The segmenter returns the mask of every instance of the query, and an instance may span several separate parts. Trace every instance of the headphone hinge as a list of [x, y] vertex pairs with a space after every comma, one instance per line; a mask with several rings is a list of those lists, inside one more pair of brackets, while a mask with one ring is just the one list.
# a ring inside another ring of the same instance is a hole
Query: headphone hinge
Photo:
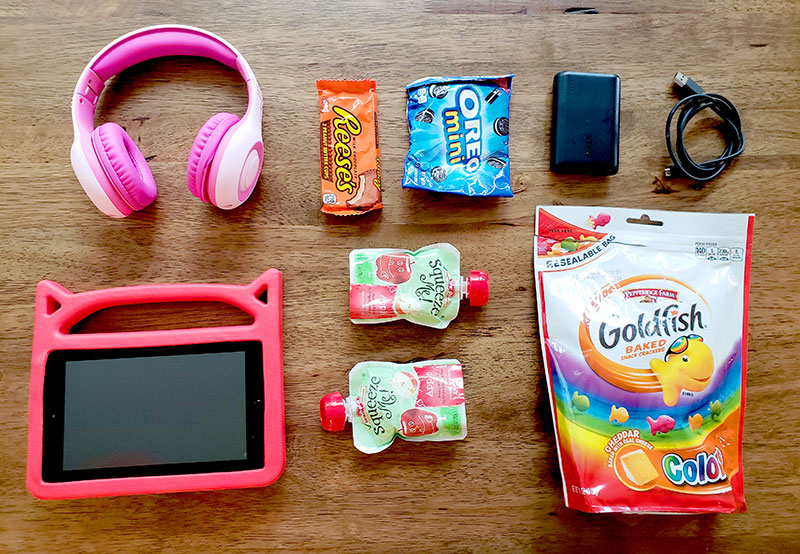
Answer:
[[77, 93], [85, 98], [94, 106], [97, 102], [102, 91], [105, 85], [104, 81], [90, 68], [88, 68], [83, 72], [76, 88]]

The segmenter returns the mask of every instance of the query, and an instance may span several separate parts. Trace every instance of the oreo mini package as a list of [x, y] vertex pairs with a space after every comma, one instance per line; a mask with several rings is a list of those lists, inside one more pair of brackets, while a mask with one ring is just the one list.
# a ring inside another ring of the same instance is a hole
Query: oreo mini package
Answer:
[[406, 86], [408, 97], [407, 113], [409, 129], [409, 150], [405, 163], [402, 186], [438, 192], [446, 192], [472, 196], [492, 196], [511, 197], [508, 143], [509, 127], [509, 104], [512, 75], [470, 77], [434, 77], [421, 79]]

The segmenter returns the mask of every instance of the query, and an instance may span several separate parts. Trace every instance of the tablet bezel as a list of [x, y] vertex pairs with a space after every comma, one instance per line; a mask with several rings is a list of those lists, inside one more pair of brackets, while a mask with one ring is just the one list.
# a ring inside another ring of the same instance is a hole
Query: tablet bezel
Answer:
[[[47, 483], [63, 483], [92, 480], [204, 474], [264, 469], [264, 396], [263, 351], [262, 343], [258, 341], [229, 342], [88, 350], [55, 350], [49, 353], [46, 364], [43, 397], [42, 462], [42, 480]], [[66, 363], [72, 361], [170, 356], [219, 353], [224, 352], [245, 352], [245, 390], [247, 459], [192, 462], [63, 470], [64, 438], [64, 415]]]

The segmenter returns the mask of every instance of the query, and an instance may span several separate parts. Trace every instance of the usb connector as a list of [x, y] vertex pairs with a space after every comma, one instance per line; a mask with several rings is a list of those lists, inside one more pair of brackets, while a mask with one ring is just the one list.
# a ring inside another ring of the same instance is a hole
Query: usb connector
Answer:
[[679, 71], [675, 75], [673, 78], [673, 82], [675, 83], [678, 95], [682, 99], [695, 94], [703, 94], [704, 90], [693, 80]]

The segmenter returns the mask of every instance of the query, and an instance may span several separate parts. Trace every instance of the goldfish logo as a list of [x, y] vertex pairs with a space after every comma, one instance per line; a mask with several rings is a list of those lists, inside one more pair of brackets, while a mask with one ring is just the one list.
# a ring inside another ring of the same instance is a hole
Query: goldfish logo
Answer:
[[[579, 325], [578, 339], [584, 358], [591, 369], [602, 379], [623, 390], [639, 393], [662, 393], [665, 406], [675, 406], [683, 392], [694, 393], [704, 391], [711, 381], [715, 367], [711, 349], [695, 331], [705, 329], [710, 325], [710, 314], [706, 300], [689, 286], [671, 277], [660, 275], [641, 275], [604, 286], [592, 300]], [[630, 291], [651, 290], [647, 285], [653, 283], [663, 284], [665, 280], [676, 284], [683, 302], [676, 302], [679, 294], [653, 295], [655, 303], [642, 304]], [[638, 285], [637, 289], [628, 288], [634, 284]]]
[[449, 165], [463, 165], [468, 173], [475, 173], [480, 166], [481, 152], [482, 148], [481, 141], [480, 100], [475, 90], [470, 87], [465, 87], [459, 91], [455, 107], [444, 110], [442, 114], [445, 139], [447, 146], [447, 160]]
[[[656, 309], [652, 316], [645, 317], [645, 313], [639, 314], [636, 324], [629, 323], [621, 327], [615, 327], [609, 330], [606, 322], [601, 323], [599, 330], [599, 339], [602, 346], [607, 349], [614, 348], [621, 339], [626, 342], [631, 342], [638, 339], [646, 340], [655, 337], [669, 336], [674, 332], [682, 332], [688, 330], [703, 329], [702, 313], [698, 309], [697, 302], [691, 306], [690, 311], [682, 313], [678, 311], [679, 305], [671, 304], [662, 309]], [[650, 303], [656, 302], [654, 297]], [[626, 295], [626, 299], [631, 297]]]
[[353, 138], [362, 132], [362, 125], [358, 117], [340, 106], [333, 106], [332, 111], [338, 116], [333, 121], [333, 136], [334, 140], [333, 147], [335, 168], [335, 185], [338, 191], [352, 193], [356, 186], [353, 177], [353, 170], [352, 151], [350, 144]]
[[714, 362], [711, 350], [703, 341], [702, 337], [694, 334], [677, 338], [669, 348], [663, 360], [655, 359], [650, 360], [649, 364], [661, 384], [666, 406], [673, 406], [677, 403], [681, 390], [700, 392], [708, 386], [714, 371]]

